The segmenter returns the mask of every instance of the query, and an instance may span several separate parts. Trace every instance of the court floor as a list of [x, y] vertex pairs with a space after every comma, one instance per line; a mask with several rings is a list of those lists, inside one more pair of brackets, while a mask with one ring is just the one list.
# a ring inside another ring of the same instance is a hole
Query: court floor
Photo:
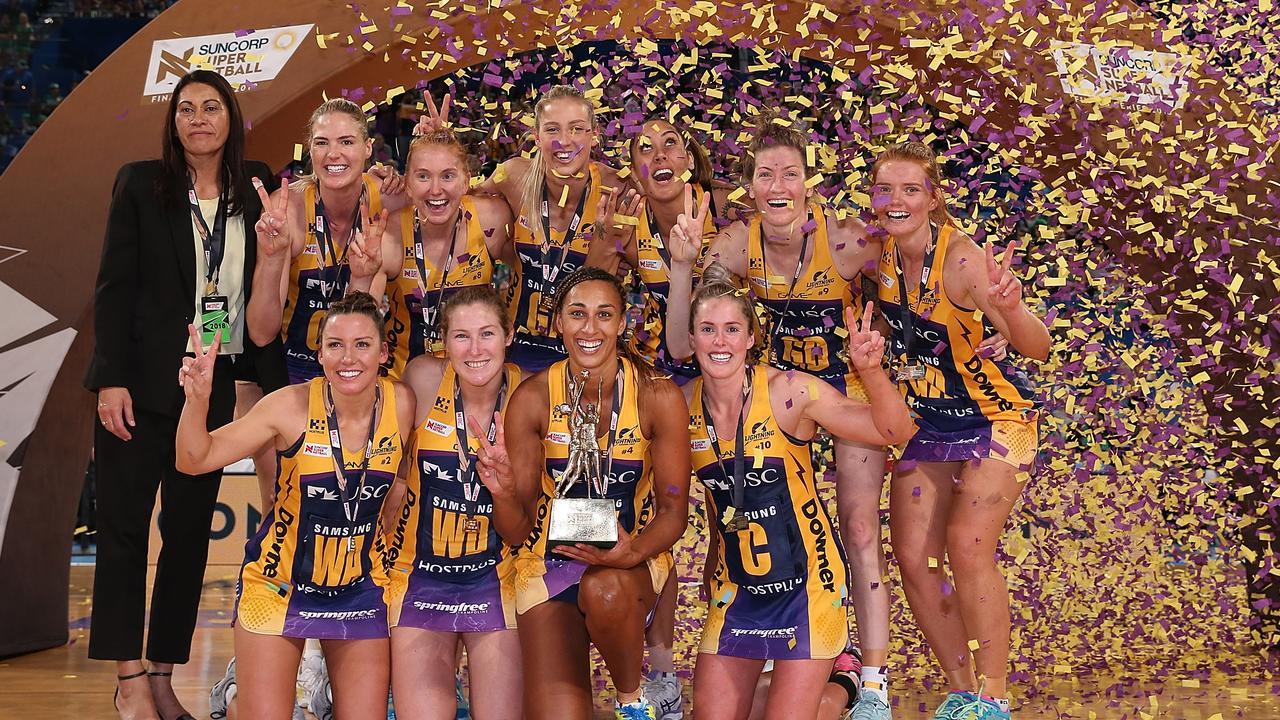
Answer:
[[[1256, 720], [1280, 718], [1280, 678], [1259, 661], [1256, 674], [1229, 677], [1215, 672], [1197, 687], [1184, 680], [1146, 683], [1120, 682], [1111, 674], [1095, 674], [1072, 677], [1055, 676], [1030, 683], [1032, 691], [1017, 699], [1015, 718], [1044, 718], [1115, 719]], [[117, 717], [112, 708], [113, 665], [89, 660], [86, 655], [93, 565], [72, 567], [70, 613], [71, 641], [60, 647], [0, 662], [0, 719], [37, 718], [43, 720], [109, 720]], [[215, 570], [205, 588], [200, 621], [194, 639], [191, 662], [175, 672], [174, 685], [189, 710], [199, 718], [208, 718], [207, 688], [221, 676], [232, 651], [232, 633], [228, 625], [233, 597], [232, 566], [226, 566], [226, 579], [217, 579]], [[925, 720], [938, 698], [937, 693], [911, 686], [896, 688], [895, 718], [899, 720]], [[597, 717], [613, 717], [601, 700]], [[1214, 658], [1205, 657], [1204, 668], [1215, 667]]]

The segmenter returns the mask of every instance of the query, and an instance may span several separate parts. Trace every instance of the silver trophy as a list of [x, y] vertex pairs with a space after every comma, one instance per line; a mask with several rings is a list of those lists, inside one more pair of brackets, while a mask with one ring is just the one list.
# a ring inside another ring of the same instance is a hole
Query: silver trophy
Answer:
[[[617, 518], [614, 501], [606, 497], [609, 479], [601, 467], [601, 453], [596, 436], [599, 413], [599, 403], [582, 404], [581, 397], [590, 373], [583, 369], [579, 380], [567, 375], [568, 402], [558, 408], [568, 418], [569, 434], [569, 449], [565, 470], [556, 483], [555, 496], [551, 502], [547, 546], [549, 552], [562, 545], [584, 544], [606, 549], [613, 547], [617, 541]], [[586, 482], [588, 497], [580, 498], [565, 497], [577, 482]]]

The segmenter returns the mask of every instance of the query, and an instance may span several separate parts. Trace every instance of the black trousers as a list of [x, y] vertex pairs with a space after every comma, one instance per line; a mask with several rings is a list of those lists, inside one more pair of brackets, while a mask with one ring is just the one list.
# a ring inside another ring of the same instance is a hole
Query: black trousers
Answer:
[[[105, 660], [133, 660], [142, 658], [149, 530], [158, 488], [162, 505], [159, 526], [162, 541], [152, 595], [146, 658], [153, 662], [181, 664], [188, 662], [207, 560], [210, 528], [221, 479], [221, 470], [201, 476], [186, 475], [175, 470], [175, 443], [177, 419], [173, 417], [134, 407], [133, 439], [126, 443], [96, 424], [94, 443], [96, 458], [98, 504], [97, 555], [88, 657]], [[210, 429], [229, 422], [230, 409], [219, 408], [216, 414], [228, 417], [209, 418]]]

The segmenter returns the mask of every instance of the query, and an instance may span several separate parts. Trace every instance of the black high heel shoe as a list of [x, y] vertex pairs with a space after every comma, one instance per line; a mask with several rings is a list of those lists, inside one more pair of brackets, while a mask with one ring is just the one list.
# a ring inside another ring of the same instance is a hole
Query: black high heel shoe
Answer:
[[[173, 673], [171, 672], [146, 672], [147, 677], [171, 677]], [[172, 720], [197, 720], [188, 713], [183, 713]]]
[[128, 675], [117, 675], [118, 684], [117, 685], [113, 697], [113, 706], [118, 714], [119, 711], [118, 702], [120, 691], [119, 682], [138, 678], [149, 674], [147, 670], [144, 669], [136, 673]]

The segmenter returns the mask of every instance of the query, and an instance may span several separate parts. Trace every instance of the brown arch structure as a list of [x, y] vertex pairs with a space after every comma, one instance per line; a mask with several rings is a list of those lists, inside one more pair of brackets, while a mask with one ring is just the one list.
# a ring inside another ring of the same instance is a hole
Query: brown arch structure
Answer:
[[[0, 180], [0, 359], [0, 579], [0, 657], [61, 644], [67, 640], [68, 560], [77, 500], [90, 447], [93, 400], [80, 384], [92, 346], [91, 302], [112, 180], [122, 162], [156, 156], [165, 105], [143, 96], [144, 87], [191, 58], [174, 47], [151, 65], [153, 42], [254, 28], [314, 25], [273, 80], [240, 93], [250, 128], [248, 155], [279, 167], [289, 160], [306, 118], [324, 91], [334, 97], [344, 88], [378, 88], [369, 99], [507, 53], [592, 40], [646, 37], [761, 44], [841, 66], [901, 92], [915, 92], [969, 124], [981, 116], [986, 138], [998, 147], [1016, 148], [1026, 121], [1016, 109], [1062, 103], [1040, 153], [1021, 157], [1066, 197], [1093, 187], [1101, 164], [1129, 180], [1083, 200], [1108, 245], [1145, 279], [1171, 291], [1155, 303], [1181, 324], [1183, 354], [1204, 365], [1203, 397], [1223, 434], [1223, 451], [1214, 462], [1234, 481], [1245, 512], [1245, 536], [1258, 559], [1250, 568], [1254, 605], [1270, 615], [1265, 640], [1275, 643], [1276, 586], [1268, 583], [1276, 521], [1266, 506], [1280, 447], [1268, 423], [1276, 414], [1277, 385], [1272, 379], [1280, 321], [1273, 321], [1278, 273], [1274, 260], [1280, 164], [1252, 112], [1217, 74], [1192, 67], [1186, 76], [1186, 105], [1172, 113], [1083, 101], [1063, 92], [1048, 42], [1124, 43], [1145, 50], [1168, 50], [1153, 20], [1129, 2], [1060, 0], [1011, 16], [974, 1], [870, 0], [839, 18], [805, 2], [644, 1], [528, 4], [506, 0], [368, 6], [364, 17], [337, 0], [226, 1], [181, 0], [116, 50], [45, 122]], [[985, 97], [1010, 98], [1002, 105], [972, 101], [975, 81]], [[1171, 205], [1157, 200], [1171, 184], [1184, 191]]]

